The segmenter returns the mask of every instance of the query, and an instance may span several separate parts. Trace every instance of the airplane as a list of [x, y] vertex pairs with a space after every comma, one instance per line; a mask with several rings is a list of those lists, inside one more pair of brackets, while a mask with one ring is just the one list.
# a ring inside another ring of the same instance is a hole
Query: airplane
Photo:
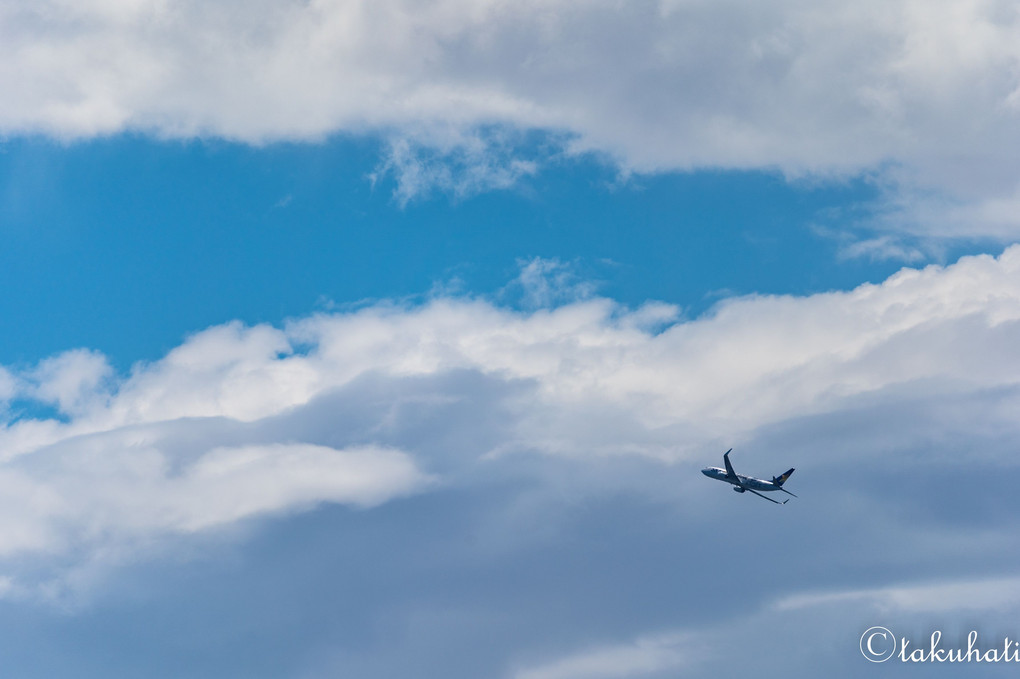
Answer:
[[778, 477], [774, 477], [769, 481], [736, 474], [728, 457], [732, 448], [724, 454], [725, 469], [711, 467], [703, 469], [702, 473], [710, 478], [726, 482], [734, 485], [734, 491], [741, 493], [747, 491], [776, 504], [786, 504], [787, 499], [780, 502], [764, 495], [760, 491], [782, 491], [796, 498], [796, 495], [782, 487], [786, 481], [794, 471], [793, 467]]

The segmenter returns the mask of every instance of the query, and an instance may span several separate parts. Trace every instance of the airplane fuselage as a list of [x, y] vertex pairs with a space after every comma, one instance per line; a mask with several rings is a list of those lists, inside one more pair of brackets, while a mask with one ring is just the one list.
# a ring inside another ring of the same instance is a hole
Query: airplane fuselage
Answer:
[[759, 491], [773, 491], [780, 490], [780, 487], [770, 481], [742, 475], [736, 475], [736, 480], [728, 476], [725, 469], [713, 467], [702, 469], [703, 474], [711, 478], [733, 484], [736, 487], [741, 487]]

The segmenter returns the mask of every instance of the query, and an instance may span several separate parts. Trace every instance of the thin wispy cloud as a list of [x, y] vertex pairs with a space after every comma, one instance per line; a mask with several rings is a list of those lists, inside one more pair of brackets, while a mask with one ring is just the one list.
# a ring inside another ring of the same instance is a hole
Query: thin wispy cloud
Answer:
[[519, 298], [521, 306], [528, 309], [550, 308], [568, 303], [591, 299], [597, 288], [597, 283], [581, 276], [575, 266], [558, 260], [535, 257], [528, 260], [518, 260], [520, 272], [516, 279], [500, 290], [501, 298]]
[[396, 137], [390, 140], [381, 163], [369, 176], [373, 184], [389, 176], [397, 183], [392, 195], [401, 206], [406, 206], [410, 201], [427, 197], [435, 192], [442, 192], [460, 199], [487, 191], [509, 189], [538, 171], [538, 160], [522, 156], [524, 151], [489, 131], [476, 131], [466, 134], [454, 130], [441, 136], [421, 135]]
[[666, 634], [637, 640], [632, 643], [593, 649], [524, 670], [514, 675], [514, 679], [611, 679], [627, 677], [641, 677], [679, 672], [694, 659], [703, 654], [691, 642], [689, 635], [679, 634]]
[[1020, 605], [1020, 577], [1001, 577], [972, 580], [951, 580], [942, 582], [913, 584], [876, 588], [817, 593], [802, 593], [783, 598], [775, 603], [776, 609], [781, 611], [816, 606], [837, 605], [849, 602], [860, 602], [868, 604], [882, 611], [940, 612], [1016, 610]]

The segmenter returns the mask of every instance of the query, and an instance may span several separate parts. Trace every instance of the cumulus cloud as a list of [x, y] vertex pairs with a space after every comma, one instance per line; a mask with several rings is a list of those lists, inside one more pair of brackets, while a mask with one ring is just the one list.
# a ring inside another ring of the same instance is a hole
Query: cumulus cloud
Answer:
[[5, 464], [0, 473], [0, 510], [5, 520], [0, 532], [0, 561], [5, 584], [0, 595], [58, 600], [80, 595], [102, 571], [131, 562], [176, 539], [230, 529], [257, 518], [307, 511], [327, 502], [365, 509], [421, 490], [430, 482], [407, 454], [392, 448], [367, 445], [340, 449], [300, 443], [277, 443], [208, 448], [199, 440], [182, 454], [164, 447], [166, 439], [151, 431], [136, 430], [99, 433], [81, 440], [73, 438]]
[[95, 400], [101, 401], [104, 395], [103, 384], [112, 376], [112, 370], [105, 357], [100, 354], [86, 350], [74, 350], [42, 361], [37, 368], [27, 375], [29, 385], [28, 394], [34, 399], [41, 402], [56, 405], [60, 412], [70, 415], [79, 414]]
[[[8, 0], [0, 4], [0, 84], [7, 95], [0, 105], [0, 129], [7, 134], [41, 133], [74, 139], [135, 129], [173, 138], [212, 135], [254, 143], [373, 131], [394, 140], [381, 169], [397, 175], [399, 200], [435, 188], [458, 191], [504, 186], [535, 170], [534, 161], [479, 130], [550, 130], [561, 151], [603, 153], [628, 170], [647, 172], [708, 167], [778, 169], [792, 176], [842, 176], [868, 171], [890, 190], [890, 226], [951, 235], [1016, 235], [1015, 206], [1020, 168], [1014, 149], [1020, 141], [1020, 18], [1013, 3], [991, 0], [840, 3], [781, 0], [759, 3], [650, 0], [635, 3], [444, 0], [429, 2], [344, 0], [228, 2]], [[957, 207], [949, 212], [938, 207], [948, 201]]]
[[228, 525], [250, 517], [306, 508], [325, 501], [369, 507], [417, 488], [425, 479], [402, 452], [373, 446], [340, 450], [304, 444], [270, 444], [196, 451], [192, 462], [172, 459], [159, 449], [158, 438], [139, 431], [96, 434], [84, 440], [73, 440], [5, 465], [2, 476], [5, 523], [0, 532], [0, 557], [36, 552], [60, 553], [73, 549], [96, 550], [162, 534], [186, 534]]
[[[597, 297], [521, 313], [480, 299], [436, 298], [420, 306], [378, 305], [350, 312], [313, 315], [279, 328], [231, 323], [198, 332], [157, 362], [137, 364], [128, 376], [113, 377], [105, 360], [94, 352], [72, 351], [24, 371], [6, 371], [17, 397], [58, 403], [62, 418], [13, 419], [1, 429], [0, 557], [9, 561], [25, 554], [85, 555], [159, 535], [191, 534], [274, 513], [299, 511], [326, 502], [368, 507], [442, 483], [468, 483], [486, 464], [538, 456], [584, 466], [610, 459], [637, 459], [660, 465], [701, 463], [725, 448], [754, 440], [760, 449], [811, 450], [815, 469], [839, 469], [896, 450], [917, 461], [1013, 465], [995, 446], [976, 446], [973, 439], [1009, 441], [1018, 434], [1014, 408], [1020, 401], [1020, 366], [1014, 356], [1020, 333], [1020, 245], [996, 257], [968, 257], [950, 266], [903, 270], [881, 284], [805, 297], [754, 296], [725, 300], [703, 318], [679, 322], [672, 307], [652, 304], [634, 311]], [[942, 540], [921, 521], [908, 542], [932, 548]], [[816, 442], [818, 426], [854, 431]]]
[[17, 382], [14, 376], [6, 369], [0, 366], [0, 402], [5, 402], [10, 400], [14, 397], [18, 390]]

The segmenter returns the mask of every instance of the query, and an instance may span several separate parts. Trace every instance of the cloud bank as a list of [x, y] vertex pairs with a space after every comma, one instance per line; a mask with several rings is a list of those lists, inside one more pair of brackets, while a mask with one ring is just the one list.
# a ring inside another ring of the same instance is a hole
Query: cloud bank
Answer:
[[[831, 665], [836, 676], [856, 676], [865, 661], [853, 645], [869, 623], [861, 627], [862, 620], [892, 625], [898, 635], [927, 650], [932, 630], [942, 630], [941, 648], [955, 648], [971, 629], [958, 623], [932, 624], [930, 614], [981, 614], [982, 650], [1002, 645], [1002, 638], [996, 636], [1018, 612], [1017, 578], [983, 580], [958, 580], [866, 590], [851, 590], [819, 595], [798, 595], [765, 604], [723, 624], [664, 631], [621, 642], [595, 646], [518, 671], [514, 679], [587, 679], [637, 677], [656, 679], [678, 675], [712, 676], [721, 663], [731, 661], [734, 648], [747, 657], [772, 658], [757, 670], [765, 677], [781, 677]], [[929, 671], [950, 673], [959, 669], [933, 665]], [[907, 676], [908, 670], [898, 669], [890, 662], [892, 676]]]
[[[558, 460], [580, 469], [614, 459], [635, 459], [659, 468], [713, 464], [721, 450], [753, 441], [759, 451], [807, 456], [818, 474], [860, 465], [906, 470], [915, 463], [937, 471], [975, 463], [1001, 469], [1015, 465], [1004, 444], [1017, 436], [1020, 370], [1014, 350], [1020, 337], [1020, 245], [997, 257], [968, 257], [948, 267], [903, 270], [881, 284], [805, 297], [755, 296], [725, 300], [703, 318], [682, 321], [674, 307], [652, 303], [633, 311], [598, 297], [522, 313], [480, 299], [438, 298], [418, 306], [380, 304], [353, 312], [314, 315], [279, 328], [231, 323], [198, 332], [157, 362], [136, 365], [128, 376], [115, 376], [100, 354], [79, 349], [43, 361], [36, 367], [2, 372], [7, 421], [0, 433], [0, 559], [14, 570], [21, 557], [87, 560], [100, 552], [166, 536], [206, 532], [256, 517], [306, 510], [326, 502], [367, 508], [435, 488], [475, 484], [488, 466], [515, 460]], [[26, 402], [53, 409], [54, 416], [26, 416]], [[634, 481], [640, 492], [664, 492], [646, 481]], [[686, 484], [665, 494], [687, 493]]]
[[895, 228], [930, 234], [1016, 237], [1020, 163], [1013, 152], [1020, 138], [1020, 17], [1014, 3], [991, 0], [840, 3], [781, 0], [759, 3], [650, 0], [635, 3], [438, 0], [432, 2], [337, 0], [202, 3], [155, 0], [48, 0], [30, 3], [6, 0], [0, 4], [0, 84], [6, 95], [0, 106], [0, 130], [9, 135], [41, 133], [71, 140], [134, 130], [172, 138], [214, 136], [258, 144], [279, 140], [317, 140], [332, 134], [384, 134], [394, 140], [382, 170], [398, 174], [400, 199], [434, 186], [457, 192], [504, 186], [536, 170], [522, 148], [526, 130], [547, 130], [563, 152], [597, 152], [639, 173], [702, 168], [777, 169], [792, 176], [846, 176], [871, 172], [890, 190], [886, 222]]

